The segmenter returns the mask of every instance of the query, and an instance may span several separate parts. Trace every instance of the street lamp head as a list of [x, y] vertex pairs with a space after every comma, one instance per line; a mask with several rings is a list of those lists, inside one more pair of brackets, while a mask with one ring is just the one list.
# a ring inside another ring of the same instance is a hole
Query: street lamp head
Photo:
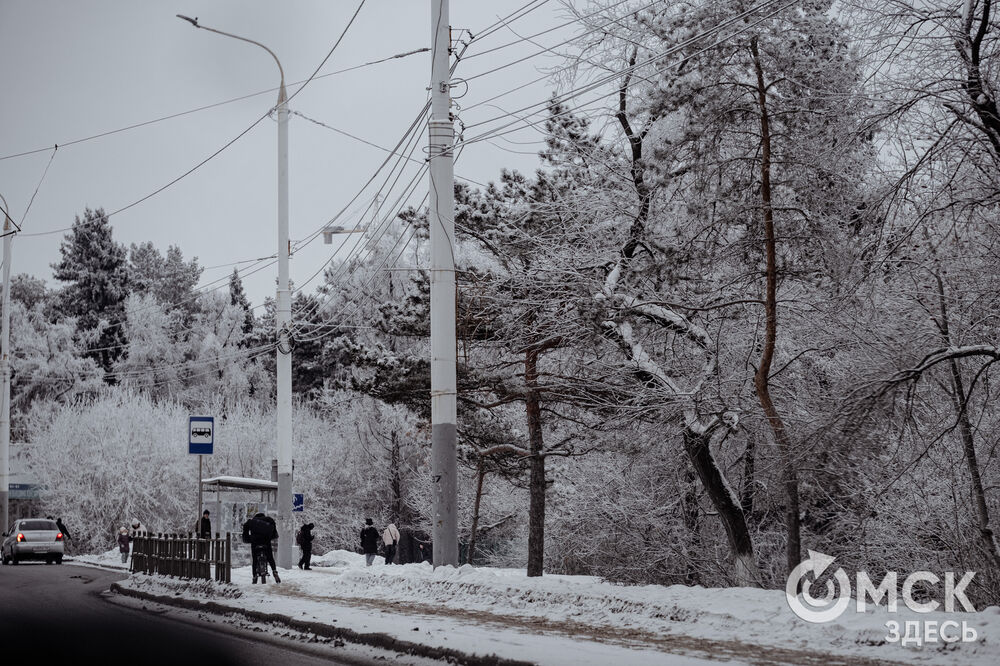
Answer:
[[197, 16], [193, 19], [189, 17], [183, 15], [177, 14], [177, 17], [190, 23], [196, 28], [200, 27], [197, 22]]

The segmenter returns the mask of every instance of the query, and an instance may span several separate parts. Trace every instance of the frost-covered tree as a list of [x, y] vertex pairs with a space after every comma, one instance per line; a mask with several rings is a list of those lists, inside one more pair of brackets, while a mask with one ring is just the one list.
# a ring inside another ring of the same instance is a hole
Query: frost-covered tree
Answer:
[[170, 245], [165, 256], [150, 242], [131, 245], [129, 257], [129, 285], [132, 292], [142, 295], [149, 294], [170, 310], [182, 325], [188, 325], [198, 310], [198, 300], [195, 288], [203, 270], [197, 265], [197, 258], [185, 262], [182, 252], [178, 247]]
[[102, 209], [91, 210], [87, 208], [82, 218], [78, 215], [60, 246], [61, 260], [52, 265], [54, 278], [65, 284], [58, 295], [59, 311], [64, 315], [74, 317], [80, 339], [85, 342], [84, 355], [96, 361], [109, 373], [115, 361], [122, 355], [124, 338], [120, 325], [124, 315], [124, 302], [128, 295], [128, 271], [125, 248], [113, 240], [110, 222]]
[[241, 308], [245, 313], [242, 327], [242, 331], [245, 336], [249, 336], [253, 332], [255, 321], [252, 307], [249, 300], [246, 295], [244, 287], [237, 268], [234, 268], [229, 281], [229, 288], [230, 304]]

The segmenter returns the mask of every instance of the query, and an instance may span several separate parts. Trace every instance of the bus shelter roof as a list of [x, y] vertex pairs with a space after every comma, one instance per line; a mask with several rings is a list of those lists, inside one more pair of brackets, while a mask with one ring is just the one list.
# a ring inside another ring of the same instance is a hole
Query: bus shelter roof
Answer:
[[276, 491], [279, 483], [266, 480], [231, 476], [219, 476], [201, 480], [203, 486], [213, 488], [217, 490], [227, 489], [240, 490]]

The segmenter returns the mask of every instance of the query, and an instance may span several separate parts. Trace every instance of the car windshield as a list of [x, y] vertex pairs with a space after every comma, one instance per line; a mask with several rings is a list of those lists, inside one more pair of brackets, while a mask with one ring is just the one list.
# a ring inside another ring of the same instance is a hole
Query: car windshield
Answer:
[[43, 531], [47, 530], [58, 531], [58, 527], [53, 521], [47, 520], [25, 520], [19, 526], [19, 530], [24, 531]]

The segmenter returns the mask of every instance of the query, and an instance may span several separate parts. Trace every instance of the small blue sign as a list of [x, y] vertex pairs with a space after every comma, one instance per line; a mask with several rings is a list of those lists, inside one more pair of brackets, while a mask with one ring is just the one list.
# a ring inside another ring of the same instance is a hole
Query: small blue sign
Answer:
[[292, 512], [304, 512], [304, 495], [296, 493], [297, 494], [293, 494], [293, 505]]
[[206, 455], [212, 455], [214, 446], [214, 417], [208, 416], [191, 416], [189, 419], [189, 454]]

